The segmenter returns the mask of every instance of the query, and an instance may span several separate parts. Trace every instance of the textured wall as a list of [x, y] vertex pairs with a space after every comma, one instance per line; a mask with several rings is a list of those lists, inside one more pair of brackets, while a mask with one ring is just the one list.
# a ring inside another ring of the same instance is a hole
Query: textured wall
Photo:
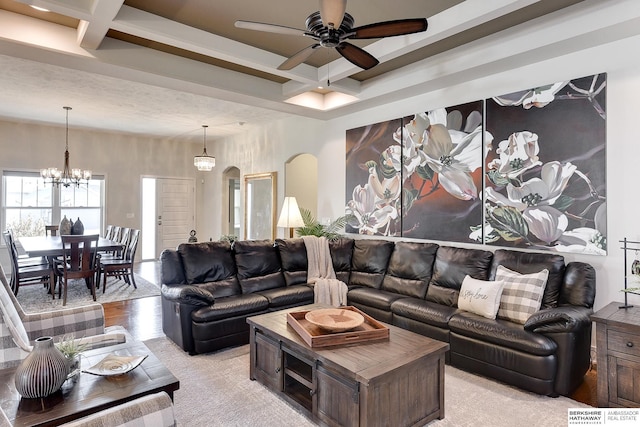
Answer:
[[[141, 228], [141, 180], [142, 176], [181, 178], [192, 178], [196, 175], [193, 163], [193, 157], [198, 150], [197, 143], [186, 140], [152, 138], [122, 134], [96, 132], [70, 128], [69, 137], [70, 166], [91, 169], [93, 173], [106, 175], [106, 223], [130, 227]], [[41, 168], [55, 166], [61, 169], [64, 163], [65, 129], [62, 127], [0, 121], [0, 169], [31, 171], [37, 171]], [[6, 250], [0, 252], [0, 260], [6, 265]], [[130, 213], [134, 214], [133, 218], [126, 217]]]

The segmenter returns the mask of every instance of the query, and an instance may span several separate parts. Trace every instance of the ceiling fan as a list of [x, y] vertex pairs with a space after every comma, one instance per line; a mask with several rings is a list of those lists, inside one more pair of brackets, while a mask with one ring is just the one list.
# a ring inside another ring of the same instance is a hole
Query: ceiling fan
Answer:
[[245, 29], [282, 34], [310, 37], [317, 42], [294, 54], [278, 67], [279, 70], [289, 70], [304, 62], [319, 47], [334, 48], [346, 59], [355, 65], [366, 70], [376, 66], [379, 62], [375, 57], [361, 48], [346, 41], [352, 39], [362, 39], [381, 38], [409, 34], [426, 31], [427, 27], [427, 19], [421, 18], [395, 20], [375, 23], [353, 28], [354, 18], [346, 10], [346, 0], [319, 0], [319, 11], [312, 13], [306, 20], [306, 30], [273, 24], [239, 20], [235, 22], [235, 27]]

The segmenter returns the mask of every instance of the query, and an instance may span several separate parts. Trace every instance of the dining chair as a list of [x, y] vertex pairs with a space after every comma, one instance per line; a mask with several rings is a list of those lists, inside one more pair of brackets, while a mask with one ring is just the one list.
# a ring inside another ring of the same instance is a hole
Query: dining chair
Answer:
[[114, 230], [114, 226], [112, 225], [107, 225], [104, 236], [105, 239], [112, 240]]
[[119, 240], [121, 235], [122, 227], [118, 226], [113, 226], [111, 239], [109, 240], [117, 241]]
[[140, 230], [135, 229], [131, 229], [128, 244], [124, 250], [122, 258], [112, 257], [101, 258], [99, 261], [100, 266], [98, 276], [99, 278], [103, 275], [103, 293], [105, 292], [107, 279], [108, 276], [116, 276], [124, 280], [129, 285], [133, 284], [134, 288], [138, 289], [134, 279], [133, 265], [134, 261], [140, 234]]
[[45, 225], [45, 235], [48, 236], [57, 236], [58, 231], [59, 229], [59, 225]]
[[60, 278], [60, 285], [58, 290], [59, 298], [62, 291], [63, 293], [63, 306], [66, 305], [68, 282], [72, 279], [85, 279], [86, 284], [91, 290], [93, 300], [96, 301], [96, 277], [98, 269], [98, 260], [100, 257], [96, 250], [99, 237], [98, 233], [93, 235], [65, 235], [61, 236], [63, 256], [62, 260], [56, 261], [56, 267], [57, 273]]
[[17, 296], [20, 286], [36, 284], [43, 284], [52, 294], [55, 287], [55, 277], [53, 268], [47, 261], [43, 262], [41, 258], [25, 258], [21, 260], [11, 231], [5, 231], [3, 235], [10, 258], [12, 273], [10, 285], [14, 294]]

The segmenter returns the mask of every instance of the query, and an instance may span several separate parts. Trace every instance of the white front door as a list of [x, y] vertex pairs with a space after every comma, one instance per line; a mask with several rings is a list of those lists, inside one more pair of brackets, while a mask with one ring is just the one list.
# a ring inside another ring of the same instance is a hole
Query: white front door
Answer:
[[195, 199], [194, 195], [195, 187], [193, 179], [180, 179], [158, 178], [156, 182], [156, 254], [157, 258], [164, 249], [170, 248], [174, 249], [181, 243], [187, 242], [190, 235], [190, 231], [195, 228]]

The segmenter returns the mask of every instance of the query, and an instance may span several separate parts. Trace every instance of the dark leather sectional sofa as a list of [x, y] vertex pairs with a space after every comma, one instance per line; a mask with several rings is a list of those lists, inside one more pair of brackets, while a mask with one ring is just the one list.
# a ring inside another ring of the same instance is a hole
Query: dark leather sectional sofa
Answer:
[[[502, 250], [491, 251], [437, 245], [430, 243], [343, 238], [329, 244], [337, 278], [348, 284], [348, 303], [379, 320], [449, 343], [450, 349], [447, 359], [451, 365], [496, 379], [539, 394], [554, 396], [570, 394], [581, 382], [590, 364], [591, 324], [590, 317], [595, 296], [595, 271], [589, 264], [578, 262], [565, 263], [561, 255]], [[307, 285], [307, 255], [303, 240], [298, 238], [272, 241], [237, 241], [233, 247], [223, 242], [182, 244], [175, 250], [165, 250], [161, 256], [163, 328], [165, 334], [190, 354], [204, 353], [249, 342], [246, 318], [258, 314], [313, 303], [313, 288]], [[523, 325], [500, 319], [489, 319], [457, 308], [458, 293], [465, 275], [482, 280], [493, 280], [498, 264], [527, 275], [548, 268], [549, 274], [541, 309]]]

